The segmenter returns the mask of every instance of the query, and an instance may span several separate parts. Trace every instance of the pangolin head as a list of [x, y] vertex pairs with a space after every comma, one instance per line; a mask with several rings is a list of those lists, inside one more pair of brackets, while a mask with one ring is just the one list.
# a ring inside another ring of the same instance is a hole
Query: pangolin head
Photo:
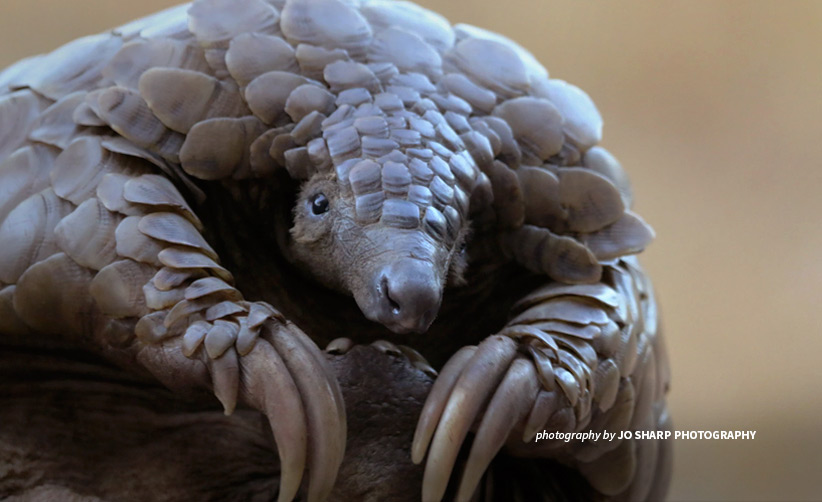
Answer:
[[[352, 295], [365, 316], [397, 333], [425, 332], [437, 316], [446, 283], [459, 283], [465, 266], [464, 249], [468, 227], [468, 207], [470, 193], [478, 176], [478, 170], [468, 155], [451, 154], [449, 161], [430, 149], [396, 147], [385, 155], [355, 156], [340, 159], [320, 169], [303, 182], [294, 209], [290, 248], [291, 258], [326, 285]], [[374, 116], [353, 124], [350, 133], [365, 125], [389, 129], [384, 116]], [[325, 134], [326, 144], [334, 145], [346, 131], [333, 129]]]

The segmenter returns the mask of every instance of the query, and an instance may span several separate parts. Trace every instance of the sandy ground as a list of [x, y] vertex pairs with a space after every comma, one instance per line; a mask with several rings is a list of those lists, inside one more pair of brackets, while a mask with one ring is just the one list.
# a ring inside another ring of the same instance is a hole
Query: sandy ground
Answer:
[[[491, 2], [425, 0], [421, 3], [440, 11], [453, 22], [468, 22], [504, 33], [532, 50], [553, 75], [583, 87], [598, 104], [606, 123], [604, 144], [619, 157], [634, 179], [638, 210], [655, 228], [659, 237], [643, 256], [662, 302], [673, 369], [673, 389], [670, 399], [676, 428], [687, 430], [758, 430], [755, 441], [678, 441], [671, 500], [809, 500], [821, 498], [822, 437], [816, 420], [822, 408], [819, 356], [822, 344], [818, 318], [822, 281], [820, 193], [822, 186], [822, 63], [822, 2], [729, 1], [699, 2], [557, 2], [516, 0]], [[0, 6], [0, 67], [29, 54], [45, 51], [81, 35], [96, 32], [172, 4], [169, 0], [126, 2], [111, 0], [4, 0]]]

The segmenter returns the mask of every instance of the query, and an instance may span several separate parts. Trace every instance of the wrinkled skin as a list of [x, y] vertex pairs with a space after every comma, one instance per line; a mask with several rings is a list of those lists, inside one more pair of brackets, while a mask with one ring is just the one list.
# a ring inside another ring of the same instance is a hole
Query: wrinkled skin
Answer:
[[[664, 441], [587, 442], [533, 441], [538, 431], [671, 430], [667, 412], [668, 366], [651, 285], [634, 257], [654, 235], [631, 209], [632, 191], [620, 163], [599, 146], [602, 121], [587, 94], [548, 75], [525, 50], [504, 38], [470, 27], [453, 27], [438, 16], [408, 4], [299, 0], [285, 2], [200, 0], [193, 4], [68, 46], [0, 73], [0, 344], [5, 365], [0, 388], [7, 388], [0, 442], [0, 495], [50, 499], [74, 495], [107, 498], [235, 498], [293, 500], [552, 500], [577, 499], [658, 500], [664, 496], [670, 474], [671, 445]], [[129, 478], [95, 483], [85, 473], [126, 470]], [[215, 396], [228, 418], [214, 410]]]
[[[449, 271], [462, 267], [459, 253], [463, 238], [449, 246], [437, 242], [421, 230], [405, 230], [376, 225], [364, 226], [356, 221], [351, 198], [341, 194], [336, 182], [319, 173], [304, 184], [294, 210], [294, 225], [291, 231], [292, 240], [287, 251], [290, 257], [328, 286], [353, 296], [365, 317], [381, 324], [397, 334], [420, 333], [427, 330], [438, 312]], [[318, 215], [312, 211], [313, 201], [319, 196], [326, 197], [328, 209]]]

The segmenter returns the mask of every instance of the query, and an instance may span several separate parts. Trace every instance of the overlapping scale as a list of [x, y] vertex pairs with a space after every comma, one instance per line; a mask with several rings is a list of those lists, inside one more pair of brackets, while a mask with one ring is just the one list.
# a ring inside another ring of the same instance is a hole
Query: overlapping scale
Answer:
[[305, 43], [334, 49], [339, 48], [346, 50], [353, 58], [362, 55], [372, 38], [372, 29], [367, 21], [358, 10], [351, 5], [339, 0], [303, 0], [299, 1], [286, 2], [281, 14], [280, 27], [287, 40], [294, 45]]

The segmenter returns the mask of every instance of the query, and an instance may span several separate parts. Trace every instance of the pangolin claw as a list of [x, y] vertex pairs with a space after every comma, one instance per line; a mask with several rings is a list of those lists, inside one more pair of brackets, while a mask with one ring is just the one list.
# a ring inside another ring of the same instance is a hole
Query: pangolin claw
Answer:
[[275, 348], [270, 343], [260, 340], [248, 354], [243, 357], [243, 384], [249, 404], [264, 412], [268, 419], [276, 442], [281, 465], [280, 486], [278, 502], [289, 502], [297, 495], [306, 465], [307, 449], [307, 420], [300, 392], [289, 370]]
[[410, 347], [405, 345], [397, 345], [391, 342], [384, 340], [378, 340], [370, 344], [385, 354], [396, 357], [404, 357], [416, 368], [432, 378], [437, 378], [437, 371], [431, 366], [422, 354]]
[[404, 356], [411, 362], [413, 366], [432, 378], [437, 378], [438, 373], [418, 351], [408, 346], [400, 345], [398, 347]]
[[435, 382], [426, 401], [416, 428], [412, 446], [412, 461], [416, 464], [421, 463], [424, 457], [446, 404], [446, 399], [450, 394], [463, 370], [477, 349], [477, 346], [467, 346], [459, 350], [444, 366], [439, 377]]
[[384, 353], [393, 356], [399, 356], [403, 354], [400, 348], [395, 344], [385, 340], [378, 340], [371, 343], [371, 345], [379, 350]]
[[505, 336], [496, 335], [486, 339], [477, 347], [471, 346], [463, 347], [447, 362], [429, 394], [417, 426], [412, 446], [412, 461], [419, 464], [431, 444], [423, 481], [423, 501], [439, 501], [444, 496], [456, 459], [469, 430], [476, 432], [457, 491], [456, 501], [470, 501], [487, 468], [500, 449], [515, 435], [518, 441], [523, 436], [528, 437], [535, 426], [531, 421], [544, 421], [543, 416], [553, 403], [542, 389], [535, 363], [526, 357], [518, 357], [518, 343]]
[[325, 363], [316, 345], [297, 328], [289, 324], [284, 326], [276, 322], [268, 322], [262, 336], [283, 356], [283, 360], [298, 389], [303, 404], [308, 427], [308, 466], [310, 473], [307, 498], [309, 502], [326, 500], [332, 490], [345, 448], [346, 426], [342, 396], [336, 380]]
[[456, 499], [461, 502], [470, 500], [489, 464], [508, 438], [511, 432], [527, 415], [531, 408], [539, 389], [538, 377], [533, 363], [526, 359], [521, 358], [513, 361], [501, 383], [493, 395], [477, 431], [459, 487]]
[[354, 342], [349, 338], [343, 337], [332, 340], [326, 347], [325, 351], [330, 354], [339, 355], [345, 354], [354, 346]]
[[[423, 501], [440, 501], [444, 495], [458, 454], [464, 440], [480, 412], [487, 404], [494, 391], [499, 385], [517, 353], [517, 344], [512, 339], [502, 336], [491, 336], [481, 343], [466, 365], [450, 392], [436, 393], [432, 391], [427, 401], [447, 399], [446, 404], [432, 404], [431, 410], [442, 410], [440, 416], [427, 418], [428, 404], [424, 410], [422, 419], [438, 422], [429, 453], [423, 480], [422, 497]], [[413, 451], [418, 454], [420, 450], [424, 451], [426, 445], [415, 445]], [[426, 434], [427, 424], [422, 430], [418, 429], [421, 434]]]
[[326, 499], [332, 490], [345, 448], [346, 427], [344, 407], [339, 387], [321, 355], [319, 348], [294, 326], [270, 320], [263, 325], [260, 338], [251, 351], [241, 358], [244, 396], [249, 404], [263, 411], [268, 418], [276, 441], [282, 467], [278, 502], [293, 501], [299, 490], [306, 466], [310, 472], [307, 494], [307, 501], [321, 501]]

